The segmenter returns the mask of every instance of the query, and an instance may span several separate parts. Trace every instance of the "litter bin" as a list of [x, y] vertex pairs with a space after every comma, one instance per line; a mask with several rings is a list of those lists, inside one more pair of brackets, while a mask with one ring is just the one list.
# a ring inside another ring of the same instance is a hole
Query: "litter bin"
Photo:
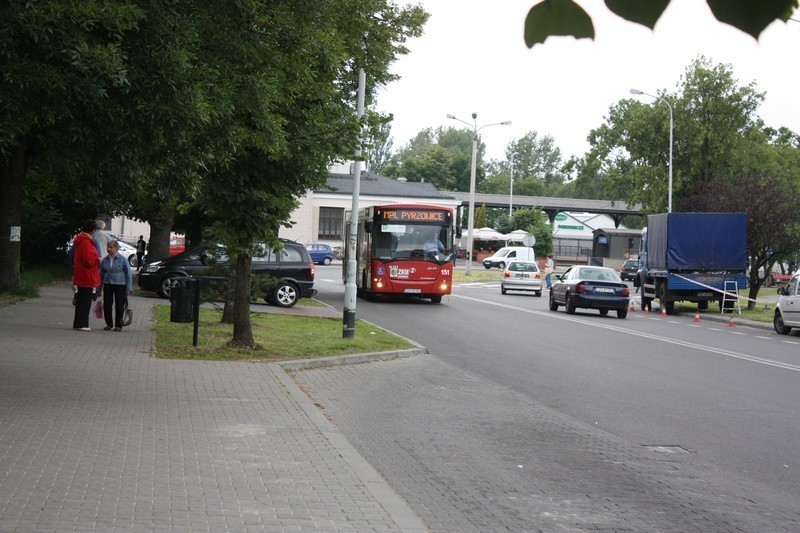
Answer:
[[170, 321], [178, 323], [189, 323], [194, 321], [194, 292], [197, 281], [193, 278], [189, 277], [174, 279], [170, 291], [170, 302], [171, 306]]

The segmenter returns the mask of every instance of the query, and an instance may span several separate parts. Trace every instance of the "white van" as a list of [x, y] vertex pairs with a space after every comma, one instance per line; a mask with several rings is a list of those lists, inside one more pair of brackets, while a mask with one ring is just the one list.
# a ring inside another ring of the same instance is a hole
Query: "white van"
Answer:
[[533, 247], [516, 246], [514, 247], [504, 247], [498, 250], [494, 255], [483, 260], [483, 264], [486, 269], [497, 267], [503, 271], [506, 265], [512, 261], [518, 260], [531, 261], [535, 261], [534, 251]]

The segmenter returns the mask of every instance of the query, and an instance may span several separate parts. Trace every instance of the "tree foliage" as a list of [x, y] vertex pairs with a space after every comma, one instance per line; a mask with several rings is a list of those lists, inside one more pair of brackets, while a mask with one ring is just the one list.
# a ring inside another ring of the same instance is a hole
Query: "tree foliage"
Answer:
[[499, 194], [511, 192], [511, 179], [513, 173], [513, 193], [518, 195], [539, 196], [558, 196], [562, 191], [566, 176], [563, 170], [563, 162], [560, 149], [551, 135], [540, 136], [536, 131], [530, 131], [519, 139], [513, 141], [505, 148], [506, 161], [499, 162], [493, 161], [488, 166], [487, 178], [481, 184], [480, 192]]
[[[543, 43], [548, 37], [565, 35], [577, 38], [594, 38], [594, 28], [591, 18], [581, 7], [572, 0], [544, 0], [530, 9], [525, 21], [524, 36], [526, 44], [530, 48], [539, 43]], [[763, 30], [775, 20], [787, 21], [798, 4], [798, 0], [772, 0], [766, 1], [740, 0], [707, 0], [708, 5], [714, 15], [719, 21], [733, 26], [749, 34], [757, 39]], [[637, 23], [653, 29], [671, 0], [605, 0], [606, 7], [615, 14], [629, 21]]]
[[[385, 175], [391, 177], [404, 177], [411, 181], [425, 181], [431, 183], [440, 190], [467, 192], [470, 187], [470, 181], [473, 133], [469, 130], [449, 127], [445, 128], [440, 127], [436, 129], [427, 128], [420, 131], [392, 157], [391, 163], [385, 168]], [[486, 146], [479, 140], [477, 149], [476, 184], [481, 184], [484, 176], [483, 161]]]

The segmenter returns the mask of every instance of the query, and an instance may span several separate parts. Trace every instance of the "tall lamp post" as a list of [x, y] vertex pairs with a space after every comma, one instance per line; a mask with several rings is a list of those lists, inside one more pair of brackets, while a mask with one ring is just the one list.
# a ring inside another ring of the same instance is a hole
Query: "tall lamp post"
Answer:
[[514, 168], [514, 158], [512, 153], [512, 157], [510, 159], [510, 182], [509, 205], [509, 224], [513, 215], [513, 190]]
[[446, 115], [448, 119], [456, 120], [465, 124], [473, 129], [472, 156], [471, 162], [470, 185], [469, 207], [468, 214], [468, 242], [466, 268], [465, 275], [470, 276], [471, 274], [473, 243], [474, 217], [474, 207], [476, 180], [476, 168], [478, 140], [478, 133], [481, 129], [492, 126], [501, 125], [510, 125], [512, 121], [506, 121], [484, 125], [480, 127], [477, 126], [477, 113], [472, 113], [473, 124], [471, 124], [450, 114]]
[[664, 103], [668, 106], [670, 114], [669, 153], [669, 161], [668, 194], [668, 213], [672, 213], [672, 201], [673, 179], [672, 165], [673, 155], [673, 108], [667, 100], [661, 97], [647, 93], [637, 89], [631, 88], [629, 93], [636, 95], [644, 95], [649, 96]]

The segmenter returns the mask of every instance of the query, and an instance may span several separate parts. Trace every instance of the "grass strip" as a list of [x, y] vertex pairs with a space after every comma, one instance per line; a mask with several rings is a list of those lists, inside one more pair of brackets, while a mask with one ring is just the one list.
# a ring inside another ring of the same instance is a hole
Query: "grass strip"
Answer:
[[198, 346], [192, 346], [193, 323], [170, 323], [170, 306], [158, 305], [154, 308], [156, 335], [156, 358], [228, 361], [235, 360], [272, 362], [340, 355], [410, 349], [416, 347], [406, 340], [378, 327], [360, 320], [356, 320], [356, 333], [353, 339], [342, 339], [342, 321], [338, 319], [296, 316], [268, 313], [251, 315], [252, 329], [257, 349], [240, 349], [229, 347], [228, 343], [232, 339], [233, 325], [220, 323], [221, 310], [201, 308], [198, 331]]

